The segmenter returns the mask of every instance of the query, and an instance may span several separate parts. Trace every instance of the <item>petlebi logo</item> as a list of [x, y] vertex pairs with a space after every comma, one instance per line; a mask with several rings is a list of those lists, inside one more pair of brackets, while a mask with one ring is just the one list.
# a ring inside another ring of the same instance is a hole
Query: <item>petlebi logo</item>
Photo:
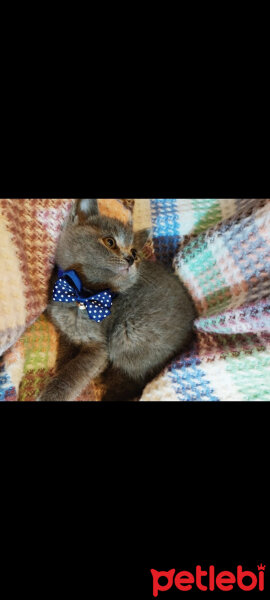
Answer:
[[189, 591], [195, 588], [200, 591], [230, 591], [234, 590], [238, 587], [243, 591], [264, 591], [265, 581], [264, 576], [266, 567], [262, 563], [257, 566], [257, 571], [244, 570], [240, 564], [236, 567], [235, 572], [227, 571], [216, 572], [215, 566], [211, 565], [208, 570], [204, 570], [200, 565], [196, 566], [195, 572], [183, 571], [176, 573], [176, 569], [172, 569], [168, 571], [158, 571], [151, 568], [151, 572], [153, 579], [153, 595], [156, 599], [161, 592], [169, 591], [173, 587], [180, 591]]

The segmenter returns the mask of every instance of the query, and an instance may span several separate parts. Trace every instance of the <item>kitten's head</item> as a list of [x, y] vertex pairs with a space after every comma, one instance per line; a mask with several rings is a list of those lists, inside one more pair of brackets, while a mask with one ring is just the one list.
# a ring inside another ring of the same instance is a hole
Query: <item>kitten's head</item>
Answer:
[[56, 254], [56, 261], [59, 267], [64, 271], [73, 269], [77, 272], [86, 288], [93, 289], [99, 289], [108, 287], [113, 291], [122, 292], [136, 283], [142, 249], [150, 235], [150, 230], [144, 230], [134, 233], [131, 222], [127, 225], [114, 218], [110, 218], [99, 213], [97, 199], [83, 199], [77, 201], [68, 224], [61, 235]]

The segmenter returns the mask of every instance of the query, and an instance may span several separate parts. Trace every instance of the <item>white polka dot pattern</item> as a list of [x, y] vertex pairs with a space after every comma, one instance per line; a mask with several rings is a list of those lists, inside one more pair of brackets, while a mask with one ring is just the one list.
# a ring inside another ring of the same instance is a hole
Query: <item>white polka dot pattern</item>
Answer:
[[71, 285], [62, 275], [57, 281], [53, 290], [53, 301], [65, 303], [77, 303], [85, 306], [87, 310], [89, 318], [99, 323], [101, 322], [110, 315], [111, 311], [109, 310], [112, 305], [112, 294], [109, 289], [87, 297], [86, 294], [79, 293], [75, 286]]

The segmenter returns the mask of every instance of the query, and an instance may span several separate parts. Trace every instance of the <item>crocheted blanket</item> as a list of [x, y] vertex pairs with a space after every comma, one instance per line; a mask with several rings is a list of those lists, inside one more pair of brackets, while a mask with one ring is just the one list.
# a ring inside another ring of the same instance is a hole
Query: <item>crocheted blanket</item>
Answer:
[[[175, 359], [143, 392], [142, 401], [167, 401], [270, 400], [270, 199], [237, 200], [139, 199], [134, 202], [134, 225], [136, 229], [153, 226], [153, 243], [145, 247], [145, 255], [152, 260], [158, 259], [167, 264], [172, 264], [194, 299], [198, 314], [194, 325], [195, 339], [190, 348]], [[58, 334], [43, 312], [46, 305], [46, 288], [53, 264], [55, 249], [62, 224], [70, 208], [71, 200], [42, 200], [16, 201], [24, 204], [16, 207], [17, 212], [14, 219], [15, 200], [0, 201], [1, 256], [0, 261], [4, 282], [0, 296], [0, 331], [3, 356], [0, 362], [0, 400], [35, 400], [54, 370], [57, 353]], [[120, 208], [119, 201], [99, 201], [101, 210], [116, 214], [123, 219], [127, 219], [128, 201]], [[101, 399], [98, 387], [93, 381], [77, 400], [85, 401]]]

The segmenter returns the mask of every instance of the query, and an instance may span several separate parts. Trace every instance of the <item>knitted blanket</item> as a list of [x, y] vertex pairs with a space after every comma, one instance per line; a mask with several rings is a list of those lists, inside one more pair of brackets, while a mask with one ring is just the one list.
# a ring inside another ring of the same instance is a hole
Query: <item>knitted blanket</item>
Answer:
[[[270, 199], [237, 200], [231, 199], [225, 200], [141, 199], [134, 202], [134, 229], [153, 226], [153, 242], [144, 251], [149, 260], [159, 259], [166, 264], [172, 264], [194, 299], [198, 315], [194, 325], [195, 339], [190, 348], [175, 359], [143, 392], [141, 401], [166, 401], [270, 400]], [[15, 201], [0, 201], [1, 256], [0, 261], [4, 282], [0, 296], [0, 349], [3, 353], [0, 363], [0, 400], [35, 400], [54, 371], [58, 340], [56, 331], [43, 312], [46, 305], [46, 288], [53, 264], [55, 249], [62, 224], [70, 208], [71, 200], [17, 200], [16, 215], [14, 219]], [[127, 219], [127, 208], [116, 201], [99, 201], [102, 211]], [[93, 381], [77, 400], [86, 401], [100, 399], [100, 389]]]

